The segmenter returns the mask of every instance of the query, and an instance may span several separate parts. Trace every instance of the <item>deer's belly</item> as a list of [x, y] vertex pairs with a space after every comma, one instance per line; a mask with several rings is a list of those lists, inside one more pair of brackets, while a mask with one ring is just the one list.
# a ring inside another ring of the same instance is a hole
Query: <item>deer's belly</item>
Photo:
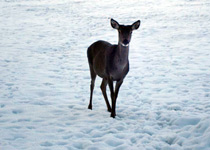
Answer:
[[105, 67], [106, 69], [105, 63], [105, 59], [102, 53], [98, 53], [95, 58], [94, 57], [93, 64], [94, 72], [99, 76], [102, 78], [104, 78], [106, 76], [106, 72]]
[[96, 74], [102, 78], [105, 78], [107, 76], [105, 68], [105, 65], [100, 63], [94, 63], [93, 65], [94, 71]]
[[104, 71], [106, 70], [101, 70], [101, 71], [96, 69], [94, 70], [97, 75], [102, 78], [106, 78], [107, 76], [106, 72]]

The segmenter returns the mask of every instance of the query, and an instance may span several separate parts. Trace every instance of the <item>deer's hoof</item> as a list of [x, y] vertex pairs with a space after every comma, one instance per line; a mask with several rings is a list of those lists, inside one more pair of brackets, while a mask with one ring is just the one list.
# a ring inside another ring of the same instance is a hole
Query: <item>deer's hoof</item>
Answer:
[[116, 115], [115, 114], [111, 114], [111, 116], [109, 117], [115, 118]]
[[89, 104], [88, 109], [92, 110], [92, 106], [90, 105]]

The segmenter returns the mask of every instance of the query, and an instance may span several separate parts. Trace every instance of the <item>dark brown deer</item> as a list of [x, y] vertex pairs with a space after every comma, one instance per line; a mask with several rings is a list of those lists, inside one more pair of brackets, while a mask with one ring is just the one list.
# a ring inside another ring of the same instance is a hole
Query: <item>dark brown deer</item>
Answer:
[[[98, 41], [94, 43], [90, 46], [89, 47], [87, 51], [87, 55], [89, 64], [91, 78], [90, 93], [90, 100], [88, 108], [92, 110], [92, 102], [93, 92], [95, 81], [97, 75], [101, 77], [103, 79], [100, 87], [102, 91], [107, 107], [108, 111], [111, 112], [111, 117], [115, 118], [116, 114], [115, 110], [116, 106], [116, 102], [120, 86], [122, 85], [123, 81], [129, 70], [129, 62], [128, 58], [129, 52], [129, 44], [131, 39], [132, 31], [138, 29], [140, 25], [140, 20], [137, 21], [131, 25], [121, 25], [116, 21], [113, 19], [111, 19], [111, 26], [115, 29], [117, 29], [119, 34], [119, 38], [118, 45], [113, 45], [105, 41]], [[108, 83], [110, 89], [112, 104], [112, 108], [110, 105], [107, 97], [106, 90], [107, 83]], [[116, 81], [116, 85], [114, 90], [113, 86], [113, 82]]]

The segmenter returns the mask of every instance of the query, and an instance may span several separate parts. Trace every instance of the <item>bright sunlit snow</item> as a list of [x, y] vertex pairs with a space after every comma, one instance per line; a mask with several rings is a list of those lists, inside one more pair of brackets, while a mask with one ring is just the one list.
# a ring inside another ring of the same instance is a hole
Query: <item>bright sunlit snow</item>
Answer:
[[[162, 0], [158, 1], [154, 0], [141, 1], [137, 0], [107, 0], [103, 1], [87, 0], [2, 0], [0, 4], [0, 150], [75, 150], [79, 149], [98, 150], [210, 150], [210, 144], [210, 10], [210, 0]], [[88, 46], [98, 40], [105, 40], [114, 44], [118, 42], [118, 33], [110, 26], [110, 17], [122, 24], [130, 24], [140, 19], [142, 24], [139, 29], [133, 32], [130, 48], [129, 58], [130, 62], [130, 70], [120, 90], [116, 110], [117, 115], [115, 119], [110, 118], [110, 114], [106, 110], [106, 105], [100, 89], [101, 78], [97, 78], [93, 98], [93, 110], [88, 110], [90, 81], [89, 68], [86, 53]]]

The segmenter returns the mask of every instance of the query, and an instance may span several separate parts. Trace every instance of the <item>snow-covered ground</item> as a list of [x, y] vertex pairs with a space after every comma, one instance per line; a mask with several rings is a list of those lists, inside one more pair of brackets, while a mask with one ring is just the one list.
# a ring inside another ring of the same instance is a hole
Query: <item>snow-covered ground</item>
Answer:
[[[111, 150], [210, 150], [210, 12], [210, 0], [158, 0], [150, 0], [144, 1], [134, 0], [130, 1], [126, 0], [107, 0], [103, 1], [73, 0], [1, 0], [0, 4], [0, 150], [73, 150], [80, 149], [95, 150]], [[117, 32], [110, 27], [110, 17], [123, 24], [130, 24], [139, 19], [141, 20], [141, 28], [134, 32], [130, 46], [130, 71], [121, 87], [117, 103], [117, 115], [115, 119], [110, 118], [110, 114], [106, 110], [106, 106], [100, 88], [101, 79], [97, 78], [93, 99], [93, 110], [88, 110], [90, 77], [86, 53], [87, 47], [93, 42], [100, 39], [113, 43], [117, 43]]]

